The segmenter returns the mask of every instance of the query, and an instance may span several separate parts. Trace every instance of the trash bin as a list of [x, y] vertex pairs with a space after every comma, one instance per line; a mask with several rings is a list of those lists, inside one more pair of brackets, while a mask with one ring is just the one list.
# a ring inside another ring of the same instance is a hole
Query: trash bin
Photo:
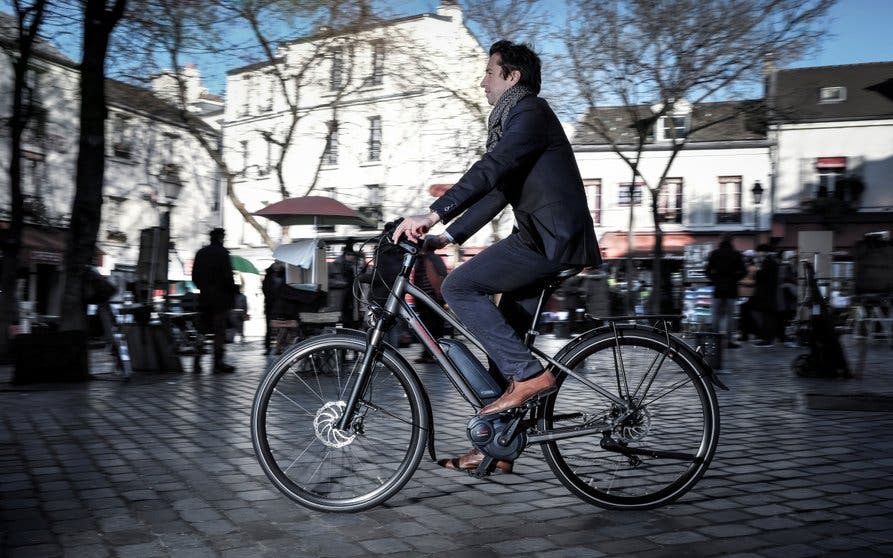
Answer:
[[703, 352], [704, 359], [709, 366], [715, 370], [722, 370], [722, 364], [723, 334], [708, 332], [697, 332], [695, 335], [695, 348], [701, 347]]

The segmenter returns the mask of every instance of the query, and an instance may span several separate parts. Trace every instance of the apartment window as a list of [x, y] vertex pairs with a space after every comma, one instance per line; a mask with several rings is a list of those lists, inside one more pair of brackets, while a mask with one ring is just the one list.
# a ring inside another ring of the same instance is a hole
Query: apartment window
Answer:
[[44, 154], [34, 152], [27, 150], [23, 150], [21, 166], [23, 193], [29, 193], [37, 199], [42, 199], [44, 196], [43, 185], [45, 181], [46, 171], [46, 166]]
[[735, 223], [740, 224], [742, 221], [742, 213], [741, 209], [742, 197], [742, 180], [741, 176], [727, 176], [723, 177], [719, 177], [719, 187], [716, 217], [716, 223], [720, 224]]
[[597, 225], [601, 224], [602, 196], [602, 186], [601, 179], [584, 180], [585, 191], [587, 199], [587, 204], [590, 210], [594, 224]]
[[261, 111], [266, 112], [272, 111], [273, 107], [273, 102], [276, 86], [276, 77], [272, 71], [265, 74], [265, 79], [267, 87], [267, 90], [260, 108]]
[[640, 182], [633, 183], [629, 182], [619, 183], [618, 190], [618, 206], [623, 206], [628, 207], [632, 196], [632, 205], [639, 205], [642, 203], [642, 199], [644, 184]]
[[687, 132], [687, 116], [666, 116], [661, 118], [661, 126], [664, 140], [670, 141], [676, 139], [682, 139], [686, 138]]
[[331, 51], [330, 55], [331, 61], [330, 88], [333, 91], [339, 91], [343, 87], [344, 59], [344, 51], [343, 47], [334, 47]]
[[250, 111], [250, 101], [253, 95], [253, 81], [251, 75], [245, 75], [242, 80], [244, 93], [242, 106], [241, 109], [241, 115], [244, 116], [249, 115]]
[[382, 117], [376, 116], [370, 118], [369, 140], [368, 151], [368, 157], [369, 161], [380, 161], [381, 157], [382, 125], [381, 118]]
[[664, 182], [658, 196], [658, 214], [661, 222], [681, 224], [683, 215], [683, 183], [682, 178], [667, 178]]
[[384, 69], [385, 51], [385, 46], [383, 42], [373, 42], [372, 47], [371, 74], [368, 82], [372, 85], [381, 85], [383, 82]]
[[835, 86], [833, 87], [824, 87], [819, 89], [818, 102], [821, 104], [837, 103], [845, 101], [847, 96], [847, 92], [846, 87], [840, 86]]
[[22, 142], [40, 150], [45, 150], [48, 136], [47, 131], [48, 109], [35, 105], [31, 107], [32, 114], [26, 124], [25, 130], [23, 131]]
[[131, 118], [127, 115], [119, 114], [115, 114], [113, 121], [112, 140], [112, 148], [114, 156], [119, 158], [128, 159], [132, 158], [132, 151], [133, 145], [132, 136], [133, 128]]
[[249, 156], [248, 141], [243, 139], [240, 143], [241, 163], [241, 167], [240, 174], [245, 175], [248, 165], [248, 158]]
[[258, 172], [258, 176], [266, 176], [270, 171], [272, 167], [272, 160], [273, 154], [272, 150], [273, 144], [266, 137], [262, 137], [264, 143], [265, 149], [265, 157], [263, 165], [259, 165]]
[[338, 151], [339, 147], [338, 138], [338, 127], [336, 122], [329, 122], [325, 148], [323, 157], [326, 165], [334, 166], [338, 164]]
[[31, 66], [27, 69], [26, 76], [26, 84], [23, 101], [25, 105], [34, 108], [42, 106], [41, 95], [41, 87], [45, 70]]
[[382, 189], [380, 184], [366, 184], [367, 194], [367, 203], [358, 208], [358, 212], [366, 218], [369, 224], [360, 225], [361, 229], [368, 230], [373, 230], [378, 229], [383, 219]]

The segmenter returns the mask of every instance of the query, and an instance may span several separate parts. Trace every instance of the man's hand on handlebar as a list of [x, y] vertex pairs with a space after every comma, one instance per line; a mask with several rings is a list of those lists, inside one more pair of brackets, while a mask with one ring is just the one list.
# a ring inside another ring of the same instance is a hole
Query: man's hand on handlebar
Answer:
[[440, 216], [435, 212], [431, 212], [427, 214], [410, 216], [405, 217], [396, 228], [392, 236], [392, 241], [395, 243], [399, 242], [401, 236], [405, 236], [410, 241], [416, 242], [422, 239], [423, 235], [440, 220]]

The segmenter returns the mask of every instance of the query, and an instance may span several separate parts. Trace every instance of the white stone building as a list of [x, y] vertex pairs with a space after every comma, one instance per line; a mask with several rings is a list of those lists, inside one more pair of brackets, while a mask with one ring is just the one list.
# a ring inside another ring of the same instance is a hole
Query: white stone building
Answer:
[[[769, 132], [773, 147], [771, 161], [775, 170], [773, 235], [780, 238], [783, 246], [798, 247], [805, 257], [812, 251], [820, 252], [819, 275], [848, 276], [854, 271], [845, 263], [852, 259], [854, 245], [867, 233], [884, 232], [889, 235], [893, 226], [893, 61], [860, 64], [780, 70], [773, 75], [768, 94], [773, 110]], [[853, 177], [860, 191], [852, 191]]]
[[[686, 144], [676, 157], [667, 176], [660, 203], [665, 253], [671, 257], [682, 257], [685, 246], [693, 244], [717, 244], [721, 233], [731, 233], [737, 237], [736, 244], [740, 249], [752, 248], [756, 241], [755, 231], [768, 228], [768, 204], [755, 205], [752, 190], [757, 181], [765, 190], [770, 180], [769, 147], [764, 126], [756, 119], [748, 116], [747, 102], [719, 102], [691, 106], [680, 102], [674, 115], [661, 118], [654, 129], [653, 136], [645, 146], [639, 170], [653, 187], [657, 183], [669, 160], [673, 139], [668, 126], [676, 125], [676, 137], [686, 136]], [[573, 140], [575, 153], [587, 190], [601, 248], [610, 260], [626, 256], [632, 180], [630, 167], [596, 134], [583, 121]], [[632, 199], [634, 216], [634, 257], [644, 260], [651, 258], [654, 234], [650, 195], [639, 180], [633, 187]], [[622, 107], [598, 108], [598, 117], [607, 122], [627, 122], [626, 109]], [[632, 145], [633, 133], [616, 130], [620, 145]], [[688, 132], [704, 123], [722, 120], [727, 114], [735, 117], [692, 133]], [[638, 109], [643, 115], [650, 114], [651, 108], [642, 106]], [[624, 155], [634, 158], [635, 152], [631, 150]]]
[[[171, 279], [183, 279], [196, 249], [207, 242], [207, 231], [218, 223], [220, 201], [216, 167], [180, 121], [174, 107], [145, 89], [107, 79], [106, 94], [109, 112], [106, 131], [106, 159], [102, 221], [97, 240], [98, 262], [107, 274], [117, 269], [127, 276], [137, 265], [141, 229], [160, 225], [167, 212], [172, 228]], [[29, 74], [30, 93], [26, 101], [35, 109], [23, 142], [23, 192], [25, 196], [26, 226], [18, 265], [30, 276], [20, 284], [22, 300], [36, 301], [38, 313], [58, 315], [61, 299], [61, 276], [65, 239], [74, 193], [78, 150], [79, 76], [76, 63], [42, 42], [33, 57]], [[5, 124], [0, 131], [0, 227], [10, 219], [9, 160], [9, 129]], [[5, 119], [11, 114], [13, 79], [11, 64], [5, 59], [0, 66], [0, 118]], [[216, 144], [216, 133], [201, 121], [197, 125]], [[12, 49], [9, 35], [3, 35], [4, 46]]]
[[[282, 149], [279, 143], [293, 120], [289, 104], [297, 106], [297, 123], [292, 142], [288, 145], [283, 167], [284, 186], [289, 196], [327, 195], [364, 212], [378, 224], [411, 211], [423, 211], [431, 201], [433, 185], [453, 183], [483, 149], [486, 116], [490, 110], [478, 85], [486, 62], [486, 53], [463, 23], [461, 9], [451, 2], [442, 2], [436, 13], [405, 17], [363, 26], [344, 33], [321, 29], [317, 34], [281, 45], [275, 64], [260, 63], [228, 71], [224, 133], [225, 156], [231, 171], [242, 172], [236, 182], [236, 193], [251, 212], [284, 197], [273, 169]], [[225, 209], [226, 230], [246, 248], [260, 246], [261, 239], [230, 206]], [[309, 227], [292, 227], [289, 234], [294, 238], [317, 234]], [[288, 80], [287, 100], [273, 72], [274, 66]], [[274, 238], [279, 238], [279, 228], [270, 222], [268, 230]], [[337, 234], [349, 234], [353, 229], [338, 226]]]

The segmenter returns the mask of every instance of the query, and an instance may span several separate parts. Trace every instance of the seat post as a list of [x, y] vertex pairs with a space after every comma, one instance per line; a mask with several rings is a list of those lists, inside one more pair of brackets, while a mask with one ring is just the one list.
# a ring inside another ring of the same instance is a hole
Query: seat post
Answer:
[[529, 329], [526, 333], [524, 342], [528, 347], [532, 346], [536, 338], [539, 333], [537, 329], [540, 316], [547, 292], [550, 290], [549, 285], [546, 285], [541, 292], [538, 301], [535, 312], [533, 316], [531, 325]]

